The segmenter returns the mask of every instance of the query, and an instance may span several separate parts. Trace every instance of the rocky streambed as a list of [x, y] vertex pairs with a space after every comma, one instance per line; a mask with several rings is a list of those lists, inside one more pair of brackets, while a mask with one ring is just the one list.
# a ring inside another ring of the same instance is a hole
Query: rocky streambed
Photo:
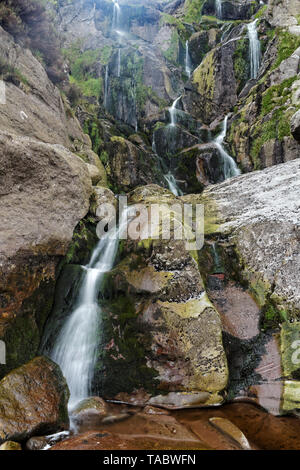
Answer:
[[[66, 450], [259, 450], [300, 450], [300, 420], [296, 417], [274, 417], [255, 405], [244, 403], [233, 403], [217, 408], [170, 411], [150, 406], [143, 408], [120, 405], [107, 405], [105, 414], [101, 415], [102, 411], [86, 413], [84, 418], [81, 418], [77, 433], [66, 438], [51, 447], [51, 451]], [[43, 444], [43, 440], [32, 438], [27, 444], [27, 448], [33, 449]]]

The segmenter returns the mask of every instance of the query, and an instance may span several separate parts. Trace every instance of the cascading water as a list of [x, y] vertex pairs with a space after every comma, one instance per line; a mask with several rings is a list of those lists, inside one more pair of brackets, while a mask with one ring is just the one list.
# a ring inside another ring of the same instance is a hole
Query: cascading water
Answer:
[[113, 0], [114, 5], [113, 8], [112, 28], [113, 31], [115, 31], [119, 28], [120, 20], [120, 7], [118, 1], [119, 0]]
[[117, 73], [118, 78], [120, 78], [121, 74], [121, 48], [119, 48], [118, 51], [118, 58]]
[[170, 170], [168, 173], [164, 175], [165, 180], [166, 180], [170, 191], [176, 196], [182, 196], [183, 194], [183, 193], [178, 186], [177, 182], [173, 174], [172, 174]]
[[250, 56], [251, 72], [251, 76], [252, 80], [257, 78], [260, 65], [261, 49], [260, 42], [258, 37], [257, 26], [257, 20], [258, 22], [257, 18], [256, 20], [248, 24], [247, 29], [248, 27], [248, 34], [250, 45]]
[[225, 180], [234, 176], [240, 175], [240, 171], [237, 166], [235, 161], [234, 160], [226, 151], [223, 146], [224, 140], [226, 136], [227, 132], [228, 116], [226, 116], [223, 122], [223, 127], [221, 132], [214, 142], [218, 149], [223, 161], [223, 172], [224, 178]]
[[190, 79], [192, 71], [191, 57], [190, 59], [189, 48], [189, 43], [187, 39], [186, 44], [186, 48], [185, 65], [185, 69], [186, 73]]
[[171, 171], [171, 170], [168, 171], [165, 163], [161, 157], [157, 154], [155, 139], [155, 137], [153, 134], [152, 147], [153, 153], [156, 155], [158, 164], [165, 180], [166, 180], [169, 190], [176, 196], [181, 196], [184, 194], [183, 193], [180, 189], [174, 176]]
[[71, 394], [69, 406], [71, 410], [77, 402], [87, 397], [91, 394], [91, 388], [97, 356], [98, 335], [101, 329], [101, 308], [98, 303], [98, 296], [104, 274], [112, 269], [115, 259], [119, 243], [120, 233], [127, 227], [127, 222], [128, 210], [124, 210], [121, 217], [119, 227], [111, 230], [101, 239], [94, 250], [89, 264], [83, 267], [83, 280], [75, 304], [74, 309], [62, 329], [57, 339], [50, 356], [60, 366], [68, 384]]
[[214, 241], [211, 246], [212, 248], [212, 252], [214, 268], [214, 273], [217, 273], [222, 272], [222, 262], [218, 252], [217, 245], [216, 241], [215, 243]]
[[177, 121], [176, 118], [177, 111], [176, 108], [177, 104], [181, 98], [181, 96], [179, 96], [173, 103], [171, 107], [169, 108], [170, 118], [171, 121], [170, 124], [173, 128], [175, 126]]
[[222, 0], [215, 0], [216, 14], [219, 19], [222, 19]]
[[107, 108], [108, 96], [109, 74], [109, 67], [107, 64], [105, 74], [104, 95], [104, 108]]

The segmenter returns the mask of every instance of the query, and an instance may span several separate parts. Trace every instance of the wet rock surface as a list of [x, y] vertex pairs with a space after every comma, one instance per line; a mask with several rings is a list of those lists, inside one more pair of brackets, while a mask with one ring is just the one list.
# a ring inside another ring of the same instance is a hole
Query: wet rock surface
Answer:
[[45, 433], [56, 432], [69, 427], [69, 421], [67, 407], [69, 396], [69, 391], [65, 380], [58, 366], [48, 359], [44, 357], [38, 357], [27, 364], [9, 373], [5, 378], [0, 381], [0, 396], [1, 400], [0, 409], [0, 441], [13, 440], [21, 442], [29, 438], [34, 435]]
[[[153, 227], [154, 231], [145, 238], [125, 241], [122, 250], [122, 260], [107, 276], [104, 288], [103, 317], [105, 343], [102, 347], [102, 361], [99, 357], [99, 372], [97, 376], [104, 397], [112, 398], [120, 392], [130, 393], [135, 389], [143, 388], [153, 396], [166, 392], [178, 392], [178, 397], [172, 403], [172, 397], [165, 401], [168, 407], [178, 407], [180, 402], [180, 392], [195, 393], [195, 399], [199, 401], [198, 392], [205, 392], [200, 401], [204, 404], [220, 403], [223, 399], [220, 393], [227, 385], [227, 365], [222, 343], [221, 326], [219, 315], [205, 293], [202, 279], [197, 267], [196, 254], [186, 249], [185, 240], [174, 240], [173, 234], [167, 242], [155, 239], [155, 234], [164, 229], [158, 221]], [[138, 188], [130, 193], [129, 204], [165, 203], [163, 210], [167, 218], [172, 204], [178, 201], [177, 211], [179, 215], [181, 208], [180, 202], [170, 192], [153, 185]], [[126, 337], [119, 331], [118, 323], [127, 317], [127, 333]], [[140, 234], [147, 223], [146, 219], [142, 224]], [[126, 381], [119, 381], [123, 377], [126, 369]]]
[[1, 295], [0, 300], [0, 338], [7, 343], [7, 365], [0, 365], [0, 376], [30, 359], [36, 355], [43, 327], [52, 305], [56, 275], [55, 270], [59, 261], [67, 252], [76, 226], [88, 211], [92, 186], [86, 165], [80, 158], [61, 146], [54, 146], [23, 137], [2, 133], [0, 137], [1, 155], [0, 159], [1, 173], [1, 202], [0, 206], [2, 225], [0, 260]]
[[[299, 437], [300, 422], [297, 418], [289, 417], [274, 417], [256, 406], [244, 403], [227, 404], [219, 409], [192, 410], [178, 411], [167, 414], [155, 407], [149, 414], [149, 408], [141, 409], [130, 409], [134, 414], [125, 421], [89, 429], [83, 427], [76, 436], [71, 436], [67, 439], [53, 446], [51, 450], [167, 450], [258, 450], [298, 450], [300, 446]], [[118, 410], [124, 413], [125, 409], [119, 406], [114, 406], [114, 414], [118, 415]]]

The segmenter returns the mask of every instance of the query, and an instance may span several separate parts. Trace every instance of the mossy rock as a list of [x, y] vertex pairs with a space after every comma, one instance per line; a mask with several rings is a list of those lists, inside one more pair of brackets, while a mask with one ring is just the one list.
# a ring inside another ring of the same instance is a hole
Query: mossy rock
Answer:
[[283, 322], [281, 329], [281, 351], [282, 361], [284, 376], [290, 378], [298, 380], [300, 379], [300, 322], [295, 322], [291, 323], [287, 322]]

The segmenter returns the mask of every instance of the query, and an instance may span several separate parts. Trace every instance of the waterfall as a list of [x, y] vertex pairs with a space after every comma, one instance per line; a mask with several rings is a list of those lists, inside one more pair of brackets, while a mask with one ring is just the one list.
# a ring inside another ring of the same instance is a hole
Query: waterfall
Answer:
[[214, 265], [214, 273], [218, 273], [222, 271], [222, 264], [218, 251], [216, 242], [213, 242], [211, 246]]
[[109, 71], [109, 67], [107, 64], [105, 74], [104, 95], [104, 107], [107, 108], [108, 94]]
[[117, 73], [118, 78], [120, 78], [121, 72], [121, 48], [119, 48], [118, 51], [118, 58]]
[[225, 180], [234, 176], [240, 175], [240, 171], [237, 166], [235, 161], [234, 160], [226, 151], [223, 146], [224, 140], [226, 136], [227, 132], [228, 116], [226, 116], [223, 122], [223, 125], [222, 130], [218, 137], [214, 141], [216, 145], [223, 160], [223, 170], [224, 178]]
[[216, 14], [219, 19], [222, 19], [222, 0], [215, 0], [215, 2]]
[[250, 22], [247, 26], [248, 30], [248, 35], [250, 43], [250, 56], [251, 72], [251, 76], [252, 80], [257, 78], [260, 65], [260, 62], [261, 48], [256, 25], [258, 20], [257, 19], [251, 23]]
[[174, 101], [172, 105], [169, 109], [171, 121], [170, 124], [171, 126], [175, 126], [177, 121], [176, 119], [176, 115], [177, 111], [176, 110], [176, 106], [178, 102], [181, 98], [181, 96]]
[[178, 186], [177, 182], [170, 169], [167, 173], [166, 163], [165, 165], [165, 163], [162, 159], [157, 153], [155, 140], [155, 136], [153, 133], [152, 147], [153, 153], [156, 155], [158, 164], [162, 173], [166, 173], [163, 176], [167, 183], [169, 190], [176, 196], [181, 196], [184, 194], [183, 193]]
[[173, 174], [172, 174], [170, 170], [168, 173], [164, 175], [165, 180], [166, 180], [170, 191], [176, 196], [182, 196], [183, 194], [183, 193], [178, 186], [175, 178]]
[[190, 79], [191, 76], [192, 68], [191, 63], [191, 59], [189, 53], [189, 43], [187, 39], [186, 44], [186, 48], [185, 65], [185, 69], [186, 73]]
[[118, 247], [120, 234], [124, 230], [127, 225], [127, 220], [128, 210], [124, 210], [120, 220], [119, 228], [113, 229], [104, 236], [98, 243], [94, 250], [89, 263], [83, 269], [83, 278], [73, 310], [58, 336], [50, 356], [53, 361], [59, 364], [66, 379], [71, 393], [70, 404], [70, 409], [79, 401], [87, 397], [91, 394], [91, 388], [97, 356], [98, 340], [99, 333], [101, 329], [101, 308], [98, 304], [98, 296], [104, 274], [112, 269], [115, 259]]
[[113, 31], [117, 30], [119, 28], [120, 20], [120, 7], [118, 1], [119, 0], [113, 0], [114, 5], [113, 8], [112, 28]]

